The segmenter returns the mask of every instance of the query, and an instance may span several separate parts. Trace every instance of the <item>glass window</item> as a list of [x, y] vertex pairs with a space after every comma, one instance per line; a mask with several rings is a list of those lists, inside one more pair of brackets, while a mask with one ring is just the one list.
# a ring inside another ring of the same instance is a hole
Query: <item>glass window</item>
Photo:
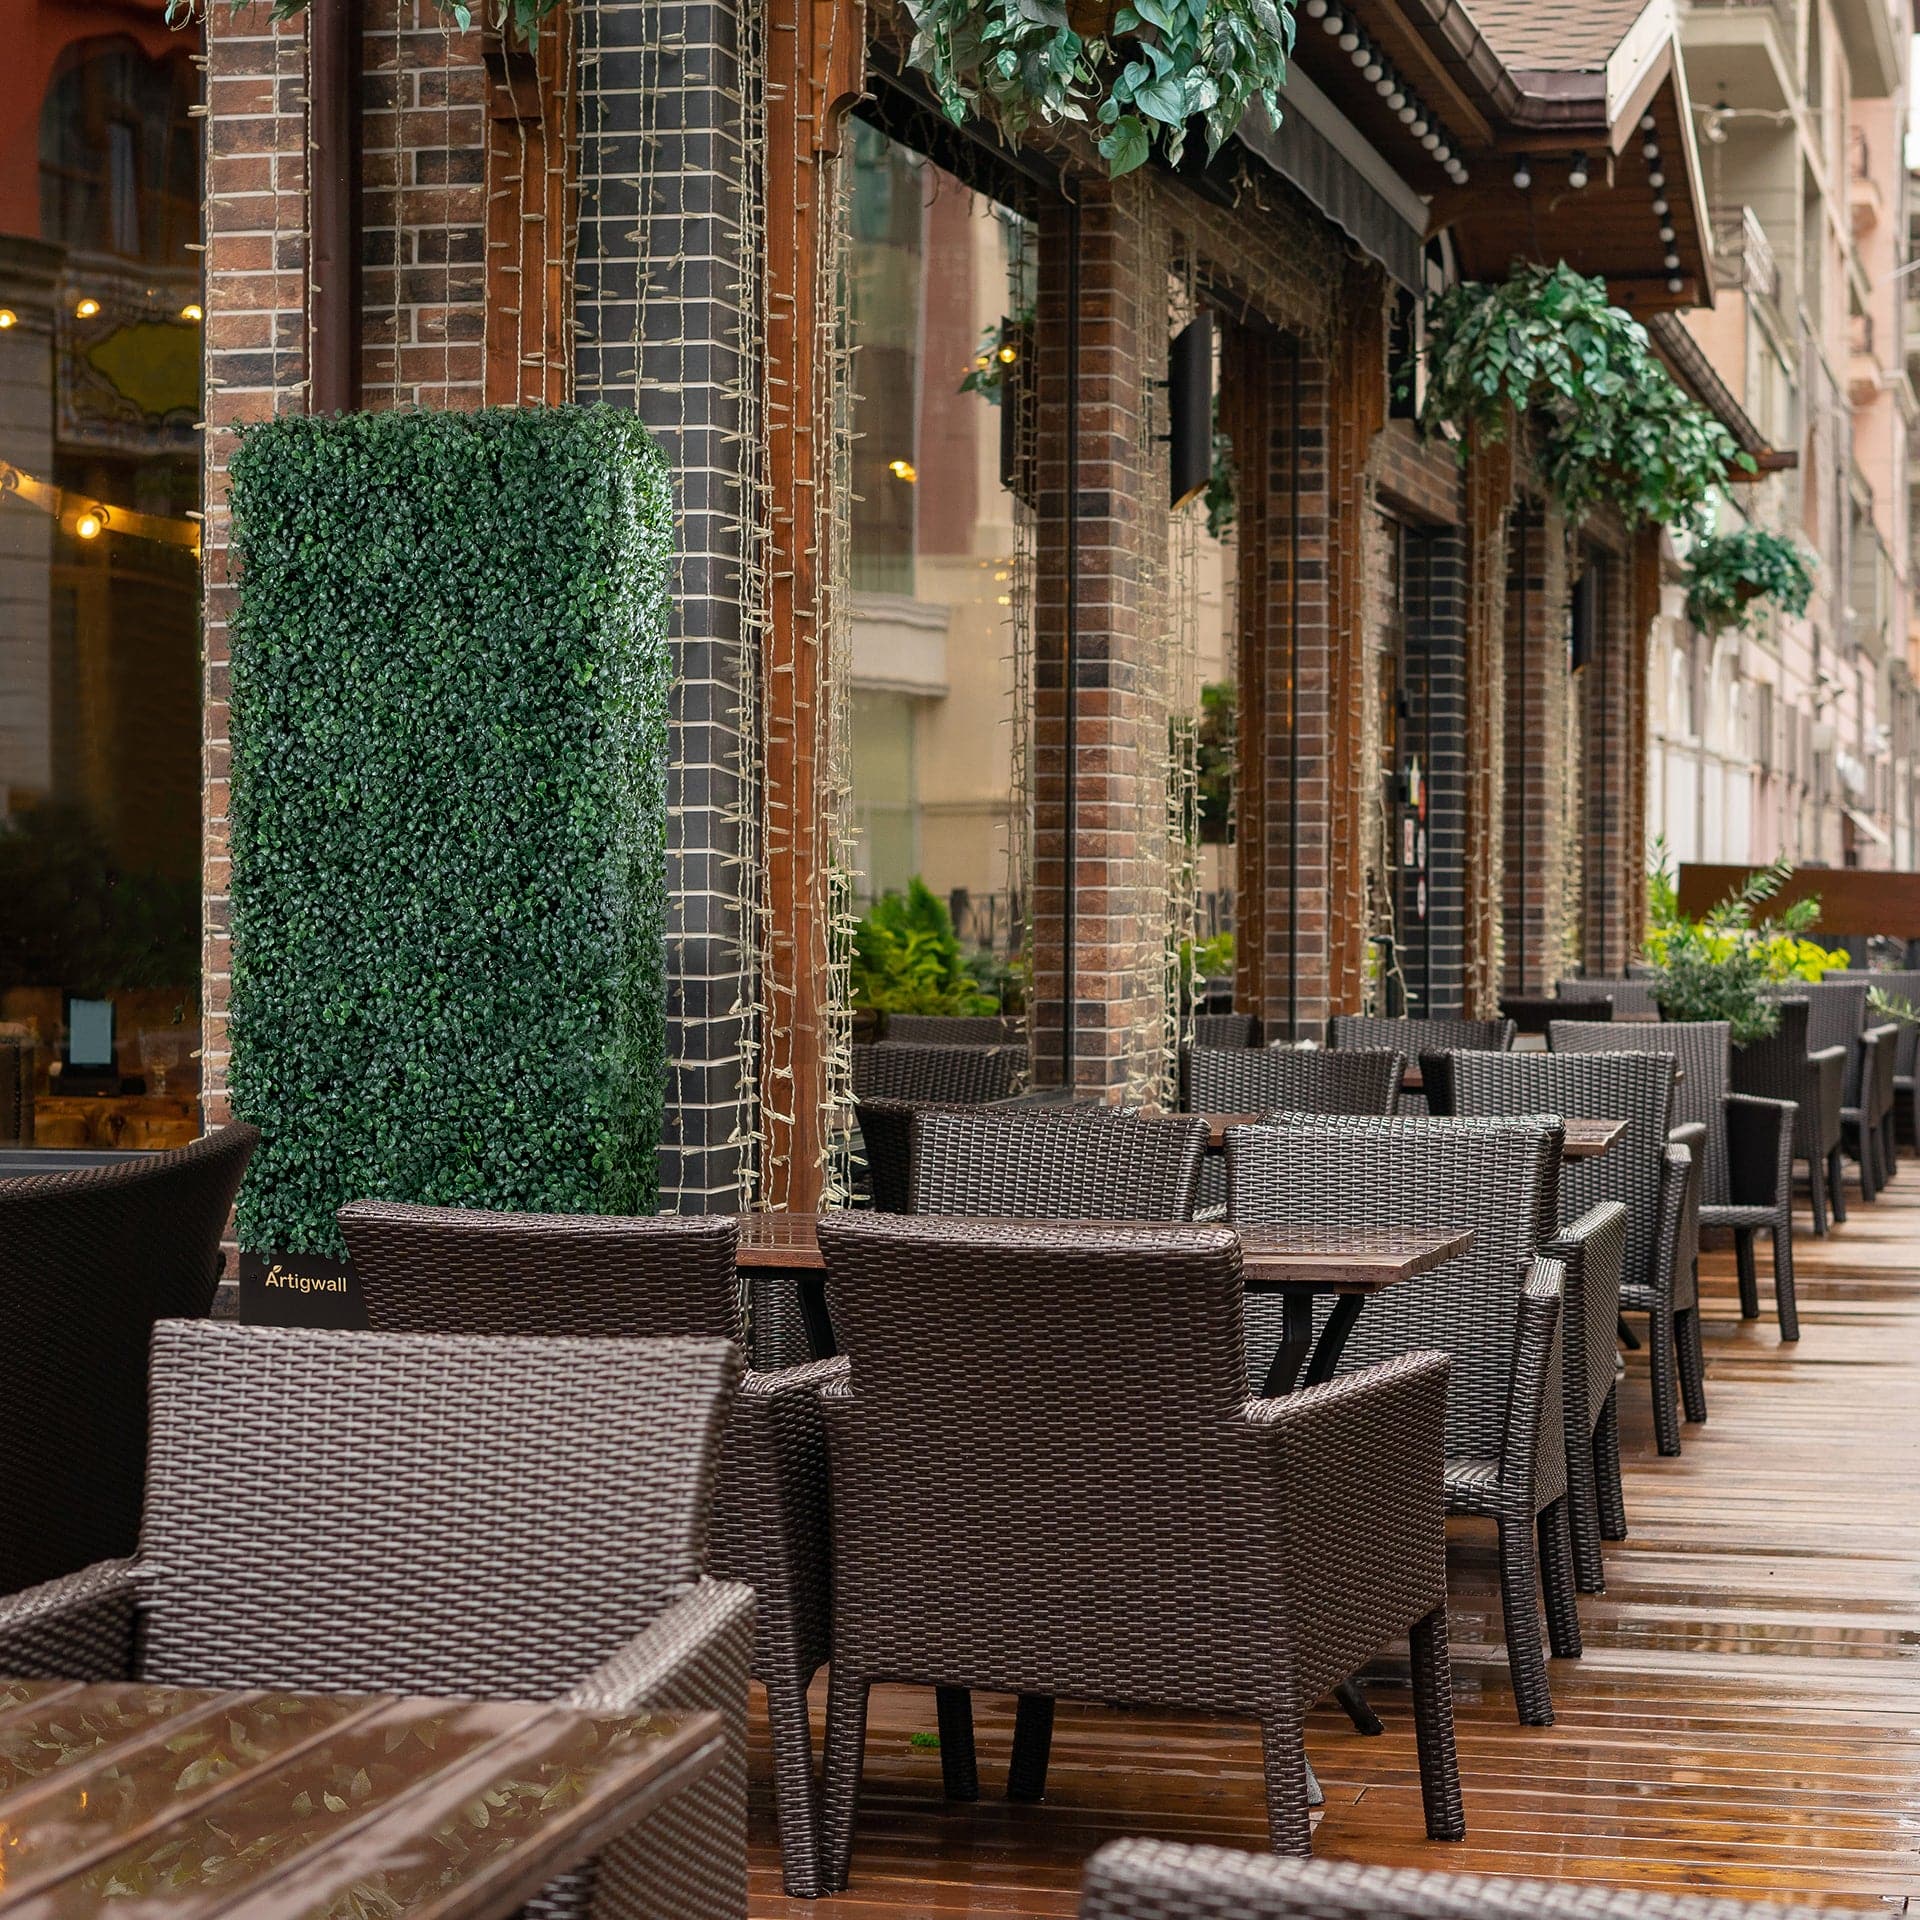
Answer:
[[40, 184], [0, 196], [0, 722], [0, 1148], [155, 1148], [183, 1143], [199, 1133], [201, 713], [198, 529], [201, 386], [197, 122], [191, 117], [197, 35], [169, 31], [157, 18], [136, 37], [69, 38], [38, 95]]

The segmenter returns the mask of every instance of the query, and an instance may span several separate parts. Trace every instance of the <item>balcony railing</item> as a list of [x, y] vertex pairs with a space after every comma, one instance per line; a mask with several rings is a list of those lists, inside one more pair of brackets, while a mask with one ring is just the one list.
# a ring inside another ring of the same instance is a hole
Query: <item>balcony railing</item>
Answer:
[[[1778, 306], [1781, 276], [1772, 246], [1753, 208], [1745, 206], [1711, 208], [1715, 285], [1740, 288]], [[1752, 0], [1732, 0], [1732, 4], [1750, 4]]]

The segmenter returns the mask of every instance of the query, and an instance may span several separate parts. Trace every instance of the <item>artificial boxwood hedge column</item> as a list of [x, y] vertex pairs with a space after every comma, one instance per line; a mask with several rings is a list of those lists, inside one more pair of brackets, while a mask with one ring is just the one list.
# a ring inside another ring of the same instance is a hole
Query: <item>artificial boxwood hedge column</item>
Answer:
[[602, 407], [282, 419], [247, 431], [232, 462], [233, 549], [241, 582], [232, 635], [232, 1109], [264, 1133], [238, 1202], [242, 1251], [340, 1254], [334, 1209], [356, 1196], [556, 1212], [652, 1212], [665, 1073], [664, 964], [670, 486], [660, 452], [634, 416]]

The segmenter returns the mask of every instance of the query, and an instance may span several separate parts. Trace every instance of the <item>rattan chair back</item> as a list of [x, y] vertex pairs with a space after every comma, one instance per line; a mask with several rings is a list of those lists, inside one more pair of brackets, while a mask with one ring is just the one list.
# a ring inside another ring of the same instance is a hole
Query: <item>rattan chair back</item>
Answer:
[[1023, 1044], [1025, 1030], [1020, 1022], [1003, 1016], [946, 1016], [890, 1014], [885, 1019], [884, 1040], [890, 1043], [948, 1046], [988, 1047]]
[[1824, 1177], [1820, 1168], [1813, 1165], [1839, 1144], [1838, 1091], [1834, 1093], [1832, 1114], [1822, 1113], [1820, 1079], [1809, 1059], [1809, 1001], [1803, 996], [1778, 1000], [1778, 1023], [1773, 1034], [1744, 1043], [1730, 1052], [1729, 1085], [1736, 1093], [1795, 1102], [1794, 1149], [1797, 1156], [1808, 1159], [1815, 1180]]
[[477, 1339], [170, 1322], [154, 1332], [151, 1447], [143, 1537], [144, 1678], [168, 1684], [542, 1697], [559, 1694], [619, 1648], [700, 1577], [720, 1441], [741, 1361], [727, 1341]]
[[[1107, 1844], [1086, 1863], [1078, 1920], [1753, 1920], [1756, 1909], [1749, 1900], [1678, 1893], [1662, 1889], [1632, 1890], [1346, 1862], [1286, 1859], [1217, 1847], [1132, 1839]], [[1824, 1920], [1815, 1909], [1768, 1905], [1765, 1920]]]
[[543, 1337], [675, 1337], [744, 1339], [743, 1316], [735, 1272], [737, 1225], [730, 1216], [562, 1216], [358, 1201], [340, 1209], [337, 1217], [361, 1284], [370, 1326], [376, 1331]]
[[1674, 1099], [1674, 1057], [1662, 1052], [1546, 1053], [1456, 1056], [1453, 1063], [1455, 1111], [1466, 1117], [1551, 1113], [1566, 1118], [1602, 1118], [1627, 1122], [1625, 1134], [1602, 1156], [1562, 1163], [1555, 1225], [1576, 1220], [1601, 1201], [1618, 1200], [1628, 1209], [1624, 1278], [1647, 1285], [1658, 1261], [1660, 1193]]
[[149, 1345], [156, 1320], [203, 1318], [211, 1308], [218, 1280], [220, 1244], [238, 1186], [259, 1137], [251, 1126], [232, 1125], [182, 1148], [98, 1169], [0, 1180], [0, 1594], [10, 1593], [105, 1559], [128, 1556], [137, 1545], [146, 1459]]
[[1698, 1198], [1703, 1206], [1721, 1206], [1731, 1201], [1725, 1100], [1730, 1090], [1730, 1024], [1723, 1021], [1640, 1023], [1624, 1027], [1577, 1021], [1554, 1021], [1549, 1033], [1551, 1050], [1557, 1053], [1634, 1052], [1672, 1053], [1681, 1071], [1674, 1095], [1673, 1125], [1703, 1125], [1707, 1134]]
[[1499, 1000], [1502, 1010], [1514, 1021], [1519, 1032], [1529, 1035], [1544, 1035], [1553, 1021], [1560, 1019], [1612, 1021], [1615, 1007], [1610, 997], [1595, 996], [1578, 999], [1563, 999], [1556, 997], [1506, 995]]
[[1512, 1047], [1516, 1029], [1513, 1019], [1471, 1019], [1463, 1017], [1386, 1017], [1362, 1015], [1335, 1015], [1329, 1021], [1329, 1047], [1339, 1050], [1392, 1048], [1411, 1061], [1425, 1052], [1464, 1050], [1506, 1050]]
[[1104, 1108], [1058, 1106], [983, 1110], [918, 1109], [911, 1122], [909, 1213], [990, 1216], [1010, 1219], [1183, 1221], [1192, 1219], [1208, 1131], [1202, 1121], [1191, 1116], [1153, 1115]]
[[1555, 995], [1559, 1000], [1575, 1002], [1603, 997], [1611, 1000], [1615, 1019], [1625, 1016], [1657, 1016], [1659, 1011], [1652, 981], [1636, 977], [1583, 976], [1558, 979], [1555, 984]]
[[922, 1103], [983, 1104], [1008, 1098], [1026, 1062], [1025, 1048], [1002, 1045], [927, 1045], [885, 1041], [852, 1049], [852, 1092], [857, 1100], [888, 1099]]
[[1255, 1015], [1239, 1013], [1193, 1015], [1188, 1023], [1188, 1039], [1192, 1045], [1214, 1048], [1243, 1048], [1257, 1045], [1258, 1025]]
[[[1920, 1009], [1920, 970], [1892, 970], [1882, 971], [1838, 970], [1825, 976], [1825, 982], [1865, 985], [1870, 995], [1876, 989], [1894, 999]], [[1900, 1019], [1894, 1071], [1898, 1078], [1910, 1079], [1914, 1076], [1916, 1057], [1920, 1052], [1920, 1023]], [[1866, 1017], [1877, 1024], [1889, 1018], [1869, 1007]]]
[[1347, 1340], [1341, 1372], [1417, 1350], [1446, 1351], [1452, 1359], [1447, 1421], [1448, 1454], [1498, 1459], [1504, 1448], [1521, 1289], [1536, 1253], [1560, 1155], [1561, 1129], [1554, 1119], [1360, 1118], [1280, 1116], [1271, 1124], [1228, 1131], [1228, 1221], [1234, 1225], [1339, 1230], [1371, 1228], [1474, 1230], [1471, 1249], [1428, 1274], [1401, 1282], [1369, 1301]]
[[1780, 990], [1780, 997], [1804, 997], [1809, 1001], [1808, 1046], [1812, 1052], [1835, 1046], [1844, 1048], [1847, 1062], [1843, 1093], [1844, 1105], [1859, 1105], [1860, 1037], [1868, 1025], [1868, 984], [1864, 981], [1835, 981], [1830, 979], [1815, 983], [1794, 983]]
[[1264, 1113], [1282, 1110], [1308, 1113], [1386, 1116], [1395, 1112], [1407, 1057], [1397, 1049], [1221, 1049], [1194, 1047], [1185, 1054], [1183, 1080], [1189, 1109], [1205, 1113]]

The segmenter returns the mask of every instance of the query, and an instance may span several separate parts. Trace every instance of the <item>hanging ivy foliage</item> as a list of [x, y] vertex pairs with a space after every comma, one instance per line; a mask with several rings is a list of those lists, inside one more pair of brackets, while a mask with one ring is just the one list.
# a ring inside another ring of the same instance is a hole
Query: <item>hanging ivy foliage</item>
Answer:
[[1683, 392], [1654, 354], [1644, 327], [1608, 300], [1604, 280], [1578, 275], [1563, 262], [1553, 267], [1521, 264], [1501, 283], [1463, 283], [1447, 290], [1429, 307], [1424, 425], [1430, 432], [1446, 426], [1496, 439], [1505, 432], [1510, 410], [1530, 423], [1544, 477], [1568, 513], [1576, 517], [1596, 506], [1611, 503], [1628, 518], [1698, 531], [1715, 492], [1735, 470], [1755, 471], [1755, 464], [1720, 422]]
[[1694, 540], [1687, 559], [1687, 608], [1694, 625], [1711, 632], [1746, 626], [1758, 601], [1768, 598], [1795, 616], [1804, 613], [1812, 593], [1814, 560], [1791, 538], [1763, 528], [1748, 526], [1725, 533], [1702, 534]]
[[1081, 122], [1098, 128], [1098, 148], [1116, 178], [1142, 165], [1157, 146], [1170, 163], [1179, 163], [1192, 120], [1204, 121], [1209, 152], [1216, 152], [1256, 100], [1276, 127], [1279, 121], [1278, 89], [1284, 81], [1295, 30], [1290, 0], [1073, 0], [906, 0], [915, 28], [908, 61], [929, 76], [944, 112], [957, 124], [985, 115], [1011, 142], [1030, 128]]

